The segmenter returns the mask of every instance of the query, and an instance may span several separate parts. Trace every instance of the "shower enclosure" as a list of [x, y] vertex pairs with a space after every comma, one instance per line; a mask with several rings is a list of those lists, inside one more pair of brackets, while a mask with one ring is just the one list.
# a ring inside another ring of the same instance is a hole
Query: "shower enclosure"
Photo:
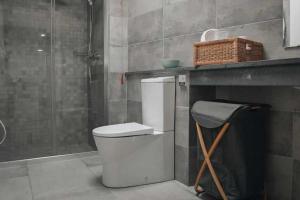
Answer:
[[[0, 147], [0, 161], [7, 161], [39, 157], [89, 151], [94, 150], [95, 147], [91, 133], [91, 129], [106, 123], [106, 118], [104, 112], [104, 85], [103, 50], [103, 4], [101, 0], [0, 0], [0, 119], [6, 127], [7, 139]], [[4, 132], [0, 127], [0, 140]]]

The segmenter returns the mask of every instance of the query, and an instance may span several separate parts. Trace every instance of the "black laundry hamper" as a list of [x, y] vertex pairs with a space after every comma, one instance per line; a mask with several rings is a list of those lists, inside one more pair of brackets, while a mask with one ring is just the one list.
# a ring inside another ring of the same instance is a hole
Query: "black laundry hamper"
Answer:
[[217, 199], [232, 200], [248, 200], [262, 199], [264, 188], [264, 156], [266, 127], [269, 110], [269, 106], [262, 104], [253, 104], [243, 103], [221, 100], [215, 101], [197, 101], [192, 108], [191, 113], [196, 123], [197, 129], [197, 133], [201, 149], [200, 158], [202, 164], [197, 176], [195, 186], [196, 193], [204, 192], [213, 196]]

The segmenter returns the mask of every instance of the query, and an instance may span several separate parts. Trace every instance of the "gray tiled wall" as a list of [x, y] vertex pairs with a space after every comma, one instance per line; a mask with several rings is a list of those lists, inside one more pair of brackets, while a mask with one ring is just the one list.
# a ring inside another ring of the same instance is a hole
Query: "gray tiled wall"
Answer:
[[[182, 66], [192, 66], [192, 59], [193, 53], [192, 44], [200, 40], [202, 32], [209, 28], [217, 28], [227, 31], [230, 36], [247, 36], [251, 39], [262, 42], [265, 47], [265, 59], [273, 59], [299, 57], [300, 52], [299, 48], [288, 49], [282, 48], [282, 0], [157, 0], [153, 1], [143, 0], [127, 0], [128, 12], [128, 30], [126, 34], [129, 38], [128, 49], [128, 71], [138, 71], [162, 68], [160, 62], [161, 58], [179, 58]], [[215, 89], [211, 87], [203, 89], [177, 86], [176, 108], [176, 127], [175, 154], [176, 178], [186, 184], [191, 184], [197, 168], [197, 158], [198, 151], [196, 139], [192, 128], [190, 135], [184, 130], [185, 125], [181, 122], [190, 118], [185, 112], [190, 108], [190, 103], [198, 99], [214, 99], [215, 95], [226, 98], [233, 98], [239, 100], [267, 103], [273, 105], [272, 116], [272, 122], [275, 126], [270, 127], [269, 144], [267, 148], [270, 169], [268, 179], [267, 179], [269, 191], [277, 190], [270, 199], [292, 199], [296, 199], [297, 190], [295, 188], [299, 182], [295, 179], [299, 173], [297, 169], [300, 152], [298, 143], [299, 101], [299, 91], [293, 88], [259, 87], [249, 87], [249, 90], [230, 88]], [[127, 102], [127, 116], [129, 121], [133, 120], [141, 121], [141, 109], [137, 106], [141, 104], [140, 93], [140, 77], [132, 77], [127, 80], [128, 97]], [[290, 172], [286, 173], [275, 163], [286, 164]], [[189, 98], [190, 89], [193, 94], [197, 93], [200, 96]], [[189, 137], [189, 143], [186, 142], [186, 137]], [[195, 126], [191, 123], [190, 127]], [[282, 177], [283, 181], [279, 182]], [[274, 180], [274, 184], [270, 183]]]
[[124, 77], [124, 72], [128, 71], [128, 42], [127, 35], [128, 13], [127, 0], [111, 0], [107, 1], [107, 5], [109, 22], [108, 26], [109, 28], [109, 35], [108, 39], [109, 44], [108, 49], [109, 53], [108, 60], [109, 60], [108, 69], [107, 97], [108, 99], [108, 123], [111, 124], [124, 123], [127, 119], [127, 84]]
[[136, 71], [162, 68], [159, 61], [164, 57], [181, 59], [181, 66], [192, 66], [192, 59], [193, 53], [192, 44], [200, 40], [202, 32], [210, 28], [218, 28], [227, 31], [230, 36], [245, 36], [263, 43], [265, 47], [265, 55], [266, 59], [297, 57], [300, 53], [299, 49], [284, 49], [282, 46], [282, 0], [189, 0], [156, 0], [151, 2], [144, 0], [127, 0], [128, 6], [128, 49], [129, 71]]

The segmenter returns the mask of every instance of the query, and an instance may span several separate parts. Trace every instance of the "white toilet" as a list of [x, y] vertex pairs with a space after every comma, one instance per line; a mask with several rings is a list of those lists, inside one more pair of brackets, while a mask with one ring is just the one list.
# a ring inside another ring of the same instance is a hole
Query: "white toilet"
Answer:
[[174, 179], [174, 131], [175, 85], [175, 81], [174, 77], [162, 77], [158, 78], [145, 79], [141, 80], [143, 125], [136, 123], [129, 123], [106, 126], [97, 128], [93, 130], [94, 138], [99, 152], [103, 161], [103, 184], [108, 187], [126, 187], [166, 181]]

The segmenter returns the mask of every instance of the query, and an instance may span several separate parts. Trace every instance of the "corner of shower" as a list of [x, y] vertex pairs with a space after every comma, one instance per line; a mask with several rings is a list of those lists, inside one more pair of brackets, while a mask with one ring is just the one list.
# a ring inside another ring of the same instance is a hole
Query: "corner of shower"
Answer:
[[[0, 94], [0, 118], [5, 126], [7, 135], [6, 139], [0, 147], [0, 162], [28, 159], [84, 152], [96, 150], [91, 130], [95, 127], [105, 125], [107, 121], [105, 104], [106, 100], [106, 75], [104, 67], [104, 42], [102, 37], [104, 33], [103, 16], [103, 4], [101, 0], [54, 0], [42, 1], [36, 4], [30, 0], [22, 1], [19, 6], [14, 7], [13, 0], [5, 0], [0, 2], [0, 18], [5, 26], [0, 27], [0, 48], [5, 52], [0, 54], [0, 60], [3, 64], [0, 68], [0, 86], [4, 88]], [[0, 141], [4, 133], [0, 127]], [[22, 19], [22, 24], [15, 19]], [[37, 21], [33, 25], [31, 21]], [[10, 50], [15, 49], [17, 53]], [[9, 11], [14, 8], [14, 12]]]

